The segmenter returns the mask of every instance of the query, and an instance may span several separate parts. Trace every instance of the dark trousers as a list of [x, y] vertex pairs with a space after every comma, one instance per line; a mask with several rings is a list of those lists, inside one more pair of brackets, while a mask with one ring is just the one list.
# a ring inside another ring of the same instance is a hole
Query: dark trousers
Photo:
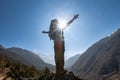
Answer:
[[54, 41], [54, 47], [55, 57], [56, 71], [56, 77], [60, 76], [60, 75], [64, 74], [64, 59], [65, 45], [63, 40], [61, 43], [58, 43]]

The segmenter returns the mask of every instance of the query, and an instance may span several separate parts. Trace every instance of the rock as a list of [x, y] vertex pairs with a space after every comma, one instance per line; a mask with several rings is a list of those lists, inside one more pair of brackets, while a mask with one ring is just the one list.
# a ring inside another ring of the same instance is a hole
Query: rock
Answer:
[[55, 79], [55, 74], [53, 73], [45, 74], [41, 76], [40, 76], [39, 80], [84, 80], [86, 79], [81, 79], [77, 77], [73, 74], [74, 73], [70, 71], [62, 75], [60, 75], [56, 78]]

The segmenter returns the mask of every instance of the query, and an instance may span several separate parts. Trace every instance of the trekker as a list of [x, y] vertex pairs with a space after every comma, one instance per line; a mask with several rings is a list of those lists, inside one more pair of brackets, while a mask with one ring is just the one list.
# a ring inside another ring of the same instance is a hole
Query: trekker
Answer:
[[64, 59], [65, 45], [63, 33], [63, 30], [71, 24], [74, 20], [78, 18], [79, 14], [75, 14], [77, 15], [73, 15], [75, 16], [69, 21], [65, 27], [61, 29], [60, 27], [59, 29], [59, 21], [56, 19], [51, 20], [51, 22], [50, 26], [49, 31], [43, 31], [43, 33], [48, 33], [48, 34], [51, 40], [52, 39], [54, 41], [54, 45], [55, 59], [56, 68], [56, 72], [55, 80], [58, 80], [56, 78], [59, 78], [59, 76], [64, 75], [66, 72], [66, 70], [64, 70]]

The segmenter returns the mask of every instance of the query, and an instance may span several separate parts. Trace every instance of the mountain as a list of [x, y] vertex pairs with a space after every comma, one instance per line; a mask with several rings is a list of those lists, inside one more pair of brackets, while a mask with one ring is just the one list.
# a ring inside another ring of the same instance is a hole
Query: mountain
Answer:
[[65, 68], [67, 69], [71, 69], [71, 66], [77, 61], [81, 54], [77, 54], [71, 57], [65, 61]]
[[[46, 67], [42, 70], [38, 70], [38, 69], [34, 67], [36, 64], [31, 62], [35, 62], [35, 60], [37, 64], [38, 62], [38, 60], [41, 60], [39, 59], [34, 59], [39, 57], [38, 56], [31, 52], [27, 50], [19, 48], [15, 48], [15, 47], [7, 49], [2, 47], [0, 47], [0, 80], [54, 80], [56, 74], [52, 72], [50, 72], [50, 70]], [[80, 79], [82, 78], [76, 76], [70, 71], [66, 72], [64, 75], [60, 76], [59, 75], [59, 80], [83, 80], [85, 79]], [[41, 61], [40, 63], [46, 66], [51, 66], [50, 67], [52, 66], [49, 64], [44, 63], [42, 60]], [[25, 57], [30, 57], [28, 58]], [[34, 66], [32, 66], [33, 64]]]
[[24, 59], [24, 58], [13, 52], [8, 51], [8, 50], [3, 47], [0, 47], [0, 57], [6, 58], [11, 61], [18, 62], [19, 62], [25, 65], [30, 65], [30, 63]]
[[54, 69], [54, 66], [50, 64], [45, 63], [38, 55], [32, 52], [25, 49], [13, 47], [11, 48], [6, 49], [11, 52], [15, 53], [21, 57], [22, 57], [28, 62], [32, 65], [34, 65], [36, 68], [41, 69], [45, 69], [43, 68], [47, 67], [51, 69]]
[[[114, 79], [109, 79], [111, 76], [118, 75], [120, 76], [120, 49], [120, 29], [118, 29], [118, 30], [109, 36], [105, 38], [102, 39], [94, 44], [84, 52], [72, 67], [72, 71], [76, 74], [85, 76], [90, 80], [116, 80]], [[118, 78], [117, 80], [119, 80]]]
[[40, 57], [44, 62], [49, 63], [55, 65], [54, 59], [54, 55], [49, 55], [39, 54]]
[[[0, 47], [0, 80], [42, 80], [38, 78], [42, 76], [42, 78], [44, 74], [49, 73], [50, 75], [50, 71], [46, 66], [45, 69], [40, 70], [35, 67], [36, 66], [30, 65], [32, 64], [28, 62], [22, 57], [13, 52], [11, 52], [7, 50]], [[46, 80], [46, 75], [45, 78]]]

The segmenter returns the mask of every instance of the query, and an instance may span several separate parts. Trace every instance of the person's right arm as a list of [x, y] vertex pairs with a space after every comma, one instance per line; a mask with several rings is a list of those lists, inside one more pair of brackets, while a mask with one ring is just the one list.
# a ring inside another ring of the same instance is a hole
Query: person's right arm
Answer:
[[66, 27], [62, 28], [64, 29], [68, 27], [74, 20], [78, 18], [79, 14], [75, 14], [77, 15], [73, 15], [75, 16], [68, 22]]

